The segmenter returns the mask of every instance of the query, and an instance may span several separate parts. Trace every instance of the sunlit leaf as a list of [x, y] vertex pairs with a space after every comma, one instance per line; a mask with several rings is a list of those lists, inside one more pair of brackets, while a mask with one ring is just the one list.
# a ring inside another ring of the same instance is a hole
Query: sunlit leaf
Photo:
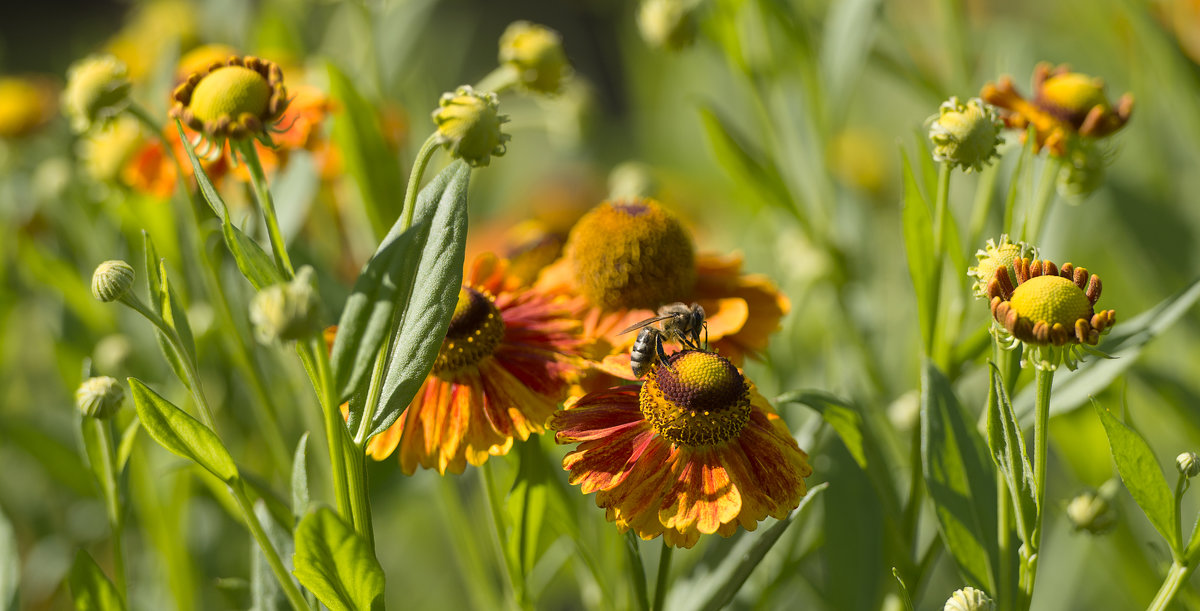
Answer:
[[1027, 541], [1032, 535], [1032, 529], [1036, 512], [1036, 501], [1033, 489], [1034, 474], [1019, 423], [1016, 419], [998, 368], [990, 366], [990, 385], [987, 410], [987, 422], [988, 442], [994, 462], [1007, 483], [1007, 487], [1014, 499], [1014, 504], [1019, 510], [1015, 515], [1018, 530]]
[[778, 398], [779, 402], [798, 402], [809, 406], [819, 412], [824, 420], [839, 436], [847, 449], [861, 468], [866, 469], [868, 464], [863, 442], [862, 417], [845, 401], [827, 393], [808, 391], [786, 393]]
[[206, 426], [156, 393], [137, 378], [128, 378], [136, 410], [144, 428], [159, 444], [176, 455], [189, 459], [203, 467], [219, 479], [227, 483], [233, 481], [238, 475], [237, 468], [228, 452], [214, 433]]
[[14, 530], [11, 523], [4, 512], [0, 509], [0, 609], [8, 610], [16, 608], [20, 579], [20, 557]]
[[908, 265], [917, 299], [918, 318], [924, 345], [931, 345], [937, 308], [937, 287], [934, 282], [935, 260], [933, 250], [933, 227], [929, 205], [922, 196], [906, 154], [902, 153], [904, 182], [903, 229]]
[[777, 206], [786, 209], [795, 206], [786, 184], [775, 168], [765, 160], [764, 154], [749, 143], [748, 138], [738, 132], [731, 123], [709, 106], [703, 105], [698, 108], [701, 121], [715, 156], [722, 166], [736, 173], [735, 177], [741, 182], [760, 192]]
[[304, 516], [297, 527], [295, 535], [294, 573], [301, 584], [312, 592], [318, 600], [332, 611], [380, 610], [384, 608], [384, 573], [368, 544], [329, 507], [320, 507]]
[[294, 454], [291, 479], [292, 505], [293, 515], [298, 519], [307, 512], [310, 500], [306, 456], [309, 434], [307, 430], [301, 437], [298, 443]]
[[1175, 531], [1175, 519], [1173, 495], [1155, 455], [1145, 440], [1139, 433], [1125, 425], [1093, 399], [1092, 403], [1102, 422], [1109, 439], [1110, 449], [1119, 474], [1127, 490], [1155, 528], [1172, 548], [1176, 548]]
[[77, 611], [118, 611], [126, 608], [116, 588], [86, 551], [79, 550], [68, 576], [71, 593]]

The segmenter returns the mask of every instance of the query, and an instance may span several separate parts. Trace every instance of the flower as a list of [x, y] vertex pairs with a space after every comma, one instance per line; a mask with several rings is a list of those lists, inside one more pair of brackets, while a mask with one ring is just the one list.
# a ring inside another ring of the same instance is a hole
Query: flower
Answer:
[[637, 18], [638, 29], [644, 41], [652, 48], [678, 50], [690, 46], [694, 41], [698, 29], [694, 13], [695, 9], [694, 3], [687, 0], [643, 0], [639, 7]]
[[461, 158], [473, 167], [484, 167], [489, 165], [491, 155], [504, 156], [506, 149], [505, 144], [511, 137], [501, 131], [501, 126], [509, 120], [507, 116], [498, 114], [498, 98], [493, 92], [476, 92], [471, 86], [460, 86], [454, 93], [444, 93], [439, 102], [439, 108], [433, 112], [433, 119], [437, 127], [437, 139], [454, 157]]
[[102, 302], [111, 302], [120, 300], [128, 294], [135, 279], [135, 273], [131, 265], [121, 260], [111, 260], [100, 263], [94, 271], [91, 286], [93, 297]]
[[1035, 259], [1038, 255], [1035, 248], [1023, 242], [1012, 243], [1007, 234], [1002, 234], [998, 244], [989, 238], [985, 248], [978, 250], [975, 255], [978, 261], [976, 266], [968, 268], [968, 275], [973, 277], [977, 280], [974, 286], [974, 292], [977, 297], [987, 297], [987, 287], [999, 268], [1003, 267], [1008, 270], [1010, 284], [1016, 280], [1014, 262], [1030, 253]]
[[45, 81], [32, 78], [0, 77], [0, 138], [15, 138], [29, 135], [48, 122], [56, 110], [55, 98], [52, 86]]
[[531, 92], [549, 94], [558, 93], [565, 78], [571, 74], [571, 67], [563, 50], [561, 34], [545, 26], [525, 21], [516, 21], [509, 25], [501, 36], [499, 42], [499, 60], [501, 64], [509, 66], [516, 72], [519, 84]]
[[1040, 63], [1035, 68], [1033, 78], [1034, 97], [1032, 101], [1026, 99], [1017, 92], [1008, 76], [1002, 77], [999, 82], [986, 84], [981, 93], [982, 100], [1005, 110], [1002, 118], [1009, 127], [1021, 130], [1032, 124], [1035, 131], [1035, 146], [1038, 151], [1045, 145], [1054, 156], [1063, 157], [1078, 137], [1097, 138], [1108, 136], [1123, 127], [1130, 118], [1133, 106], [1133, 96], [1126, 92], [1114, 107], [1103, 91], [1103, 80], [1080, 73], [1071, 72], [1065, 64], [1052, 69], [1048, 63]]
[[220, 44], [205, 44], [194, 48], [180, 56], [176, 66], [175, 75], [175, 84], [177, 85], [186, 81], [191, 74], [205, 72], [212, 64], [223, 63], [230, 58], [241, 56], [238, 50], [231, 46]]
[[276, 63], [254, 57], [229, 57], [225, 62], [215, 62], [203, 70], [194, 73], [171, 94], [174, 104], [169, 114], [191, 129], [201, 133], [207, 142], [207, 149], [200, 155], [212, 159], [220, 155], [227, 139], [242, 140], [252, 137], [268, 147], [274, 146], [271, 136], [287, 108], [289, 102], [282, 72]]
[[604, 359], [603, 370], [629, 378], [628, 351], [637, 334], [618, 334], [632, 324], [653, 316], [657, 307], [674, 302], [699, 303], [706, 313], [709, 339], [721, 354], [737, 363], [747, 355], [757, 355], [790, 307], [789, 302], [764, 275], [741, 275], [742, 258], [738, 253], [725, 256], [695, 252], [690, 234], [676, 217], [651, 198], [605, 201], [578, 220], [569, 235], [563, 257], [542, 271], [537, 287], [579, 297], [576, 303], [576, 314], [583, 322], [585, 335], [594, 341], [594, 357]]
[[1185, 452], [1178, 455], [1176, 459], [1176, 463], [1178, 471], [1187, 478], [1195, 477], [1200, 474], [1200, 459], [1195, 452]]
[[255, 295], [250, 305], [250, 318], [258, 338], [263, 343], [304, 339], [324, 329], [320, 324], [321, 314], [321, 303], [313, 283], [314, 268], [304, 265], [290, 282], [277, 284], [264, 288]]
[[668, 546], [691, 548], [702, 534], [732, 535], [739, 525], [753, 531], [764, 517], [784, 518], [808, 491], [804, 479], [813, 473], [806, 456], [770, 404], [729, 360], [712, 352], [687, 350], [669, 356], [669, 365], [656, 364], [642, 382], [589, 393], [553, 416], [548, 427], [556, 431], [556, 442], [580, 444], [562, 460], [571, 484], [580, 486], [582, 494], [596, 493], [595, 501], [622, 532], [632, 528], [639, 537], [649, 540], [661, 534]]
[[983, 166], [998, 156], [997, 146], [1004, 141], [999, 135], [1002, 126], [995, 109], [978, 98], [972, 98], [964, 105], [954, 96], [940, 106], [938, 115], [932, 118], [928, 136], [935, 145], [933, 156], [936, 161], [948, 163], [951, 168], [958, 166], [967, 171], [981, 171]]
[[580, 364], [578, 322], [571, 318], [561, 299], [522, 286], [507, 273], [507, 263], [491, 254], [475, 258], [467, 271], [454, 314], [432, 370], [406, 410], [390, 428], [372, 439], [366, 452], [379, 461], [396, 452], [403, 472], [410, 475], [419, 467], [460, 474], [468, 463], [481, 466], [491, 455], [504, 455], [511, 449], [514, 438], [525, 439], [544, 430], [545, 422], [556, 410]]
[[82, 133], [111, 121], [128, 106], [131, 86], [125, 65], [113, 56], [91, 56], [76, 62], [68, 70], [67, 85], [62, 94], [63, 111], [71, 121], [72, 128], [77, 132]]
[[1065, 362], [1069, 369], [1075, 369], [1081, 347], [1097, 345], [1100, 334], [1107, 332], [1115, 322], [1114, 310], [1096, 312], [1094, 308], [1102, 289], [1100, 277], [1066, 262], [1060, 269], [1051, 262], [1023, 258], [1012, 261], [1017, 283], [1013, 286], [1007, 267], [998, 267], [987, 288], [993, 318], [1011, 337], [1010, 348], [1022, 342], [1027, 347], [1021, 361], [1026, 365], [1032, 355], [1037, 368], [1054, 370], [1059, 362]]
[[1066, 508], [1066, 515], [1076, 531], [1086, 531], [1093, 535], [1108, 533], [1117, 523], [1117, 513], [1105, 490], [1098, 491], [1088, 490], [1077, 495], [1070, 500]]
[[128, 115], [122, 115], [108, 125], [93, 131], [81, 138], [77, 145], [79, 157], [84, 163], [84, 168], [91, 177], [102, 182], [113, 182], [121, 178], [123, 169], [145, 143], [144, 131], [138, 119]]
[[108, 376], [91, 377], [82, 383], [76, 391], [75, 396], [76, 405], [81, 414], [87, 417], [106, 420], [114, 416], [124, 402], [124, 389], [116, 379]]
[[944, 611], [994, 611], [995, 605], [992, 599], [984, 592], [968, 586], [954, 592], [944, 605]]

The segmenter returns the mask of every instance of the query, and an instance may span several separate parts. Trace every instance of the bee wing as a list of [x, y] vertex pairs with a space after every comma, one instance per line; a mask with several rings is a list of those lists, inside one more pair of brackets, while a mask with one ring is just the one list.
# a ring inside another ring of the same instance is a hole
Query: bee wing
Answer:
[[659, 321], [673, 318], [674, 315], [664, 315], [662, 316], [658, 316], [646, 319], [634, 324], [618, 333], [619, 335], [631, 332], [642, 328]]

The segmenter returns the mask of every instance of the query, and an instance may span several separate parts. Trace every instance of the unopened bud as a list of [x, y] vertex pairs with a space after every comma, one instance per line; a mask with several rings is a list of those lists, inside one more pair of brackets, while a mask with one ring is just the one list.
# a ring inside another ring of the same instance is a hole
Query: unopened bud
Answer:
[[303, 339], [321, 331], [319, 297], [312, 283], [313, 269], [308, 266], [303, 266], [292, 281], [267, 287], [257, 293], [250, 304], [250, 317], [260, 342], [268, 343]]
[[992, 599], [984, 592], [968, 586], [954, 592], [944, 605], [944, 611], [994, 611], [995, 605]]
[[1176, 464], [1179, 472], [1189, 479], [1200, 474], [1200, 459], [1195, 452], [1185, 452], [1178, 455], [1176, 459]]
[[1116, 512], [1109, 500], [1102, 494], [1095, 491], [1089, 490], [1075, 496], [1068, 504], [1066, 508], [1066, 514], [1076, 531], [1084, 530], [1094, 535], [1104, 534], [1109, 531], [1115, 526], [1117, 519]]
[[91, 287], [93, 296], [101, 302], [111, 302], [119, 300], [127, 294], [133, 285], [135, 274], [132, 266], [122, 260], [110, 260], [102, 263], [96, 268], [93, 275]]
[[76, 406], [84, 416], [104, 420], [112, 417], [120, 408], [124, 400], [124, 389], [116, 379], [108, 376], [92, 377], [83, 382], [75, 393]]

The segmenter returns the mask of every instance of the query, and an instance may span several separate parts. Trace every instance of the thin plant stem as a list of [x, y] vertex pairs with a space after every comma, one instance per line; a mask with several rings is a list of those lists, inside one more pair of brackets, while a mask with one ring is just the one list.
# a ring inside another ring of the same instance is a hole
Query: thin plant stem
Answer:
[[939, 171], [935, 203], [935, 210], [933, 231], [934, 235], [934, 253], [939, 264], [944, 259], [945, 251], [945, 237], [948, 212], [948, 197], [952, 172], [949, 162], [944, 162], [939, 166]]
[[626, 535], [625, 547], [627, 554], [630, 579], [633, 586], [636, 608], [640, 611], [650, 611], [645, 571], [644, 565], [639, 550], [638, 539], [632, 530], [627, 530]]
[[502, 64], [483, 77], [473, 88], [477, 91], [482, 92], [490, 92], [499, 94], [510, 89], [517, 84], [519, 76], [515, 68], [507, 64]]
[[503, 545], [505, 529], [505, 524], [494, 482], [495, 476], [493, 472], [494, 468], [490, 463], [485, 463], [479, 470], [481, 474], [480, 480], [488, 506], [491, 519], [490, 530], [501, 562], [505, 568], [513, 599], [519, 607], [523, 608], [527, 606], [525, 599], [525, 590], [519, 573], [509, 560], [509, 555], [504, 552]]
[[1012, 579], [1011, 565], [1009, 559], [1012, 552], [1011, 544], [1012, 540], [1010, 528], [1012, 503], [1007, 483], [1003, 477], [996, 477], [997, 508], [997, 536], [999, 565], [998, 570], [996, 599], [1001, 610], [1013, 609], [1010, 595]]
[[1190, 564], [1182, 564], [1177, 559], [1172, 565], [1164, 581], [1155, 597], [1147, 608], [1147, 611], [1166, 611], [1169, 607], [1180, 588], [1187, 580], [1193, 568]]
[[100, 483], [105, 499], [105, 507], [112, 535], [112, 546], [114, 585], [123, 600], [128, 600], [127, 593], [125, 567], [122, 542], [122, 521], [117, 482], [118, 476], [114, 459], [115, 449], [110, 421], [87, 417], [89, 424], [95, 428], [100, 446], [103, 479]]
[[438, 135], [437, 131], [429, 136], [417, 153], [406, 189], [402, 212], [401, 229], [406, 230], [411, 226], [415, 208], [415, 202], [423, 175], [438, 145]]
[[655, 590], [652, 611], [663, 611], [668, 586], [670, 569], [673, 548], [668, 545], [664, 542], [662, 545], [657, 572]]
[[277, 552], [259, 521], [239, 479], [230, 484], [228, 489], [243, 515], [246, 525], [257, 542], [291, 606], [297, 611], [306, 611], [311, 609], [293, 579], [284, 566]]
[[1027, 550], [1023, 548], [1023, 572], [1022, 587], [1026, 604], [1031, 601], [1036, 578], [1036, 573], [1045, 510], [1045, 500], [1048, 448], [1048, 426], [1050, 397], [1054, 373], [1052, 369], [1037, 367], [1035, 377], [1036, 395], [1034, 433], [1034, 477], [1036, 511], [1032, 533]]
[[1046, 215], [1048, 214], [1050, 202], [1054, 200], [1054, 190], [1057, 174], [1063, 164], [1057, 157], [1049, 156], [1046, 160], [1037, 188], [1031, 209], [1026, 217], [1021, 240], [1038, 241]]
[[[332, 385], [324, 382], [330, 378], [328, 372], [329, 364], [326, 345], [322, 338], [314, 337], [308, 344], [296, 346], [318, 396], [324, 424], [331, 465], [331, 473], [336, 507], [339, 515], [353, 524], [353, 513], [351, 505], [349, 486], [347, 480], [346, 455], [342, 447], [345, 427]], [[354, 524], [356, 531], [361, 533], [358, 529], [358, 525]]]
[[266, 177], [252, 139], [246, 139], [237, 142], [231, 141], [231, 146], [240, 153], [249, 171], [253, 190], [256, 198], [262, 210], [277, 267], [286, 279], [291, 279], [294, 275], [294, 269], [286, 249], [286, 245], [280, 229], [272, 197], [269, 190]]
[[1174, 501], [1174, 527], [1172, 547], [1173, 560], [1178, 563], [1183, 561], [1184, 547], [1182, 535], [1182, 499], [1189, 486], [1189, 478], [1186, 473], [1180, 472], [1175, 490]]

